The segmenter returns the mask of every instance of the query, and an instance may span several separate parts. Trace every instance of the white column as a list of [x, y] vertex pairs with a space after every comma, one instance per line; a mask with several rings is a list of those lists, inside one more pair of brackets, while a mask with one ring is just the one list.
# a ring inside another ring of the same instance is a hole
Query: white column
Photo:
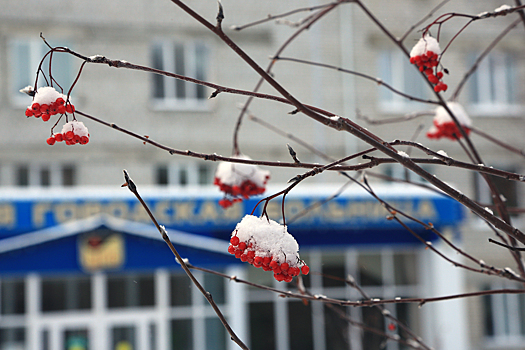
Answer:
[[[155, 325], [156, 333], [156, 344], [158, 350], [168, 350], [170, 341], [169, 334], [169, 310], [170, 306], [169, 304], [170, 288], [169, 279], [170, 277], [168, 271], [160, 269], [155, 271], [155, 282], [156, 304], [156, 327]], [[155, 348], [150, 350], [156, 350]]]
[[95, 316], [93, 324], [91, 325], [91, 329], [89, 333], [90, 348], [101, 350], [107, 350], [110, 346], [110, 340], [108, 326], [106, 319], [106, 307], [107, 309], [106, 300], [107, 300], [106, 285], [107, 280], [105, 274], [101, 272], [96, 272], [92, 277], [92, 290], [93, 312]]
[[[438, 349], [446, 349], [465, 350], [469, 349], [467, 318], [467, 306], [466, 299], [458, 299], [454, 300], [438, 302], [423, 306], [424, 309], [428, 308], [427, 312], [433, 314], [432, 320], [431, 337], [432, 341], [430, 345]], [[464, 278], [464, 270], [453, 265], [435, 254], [429, 252], [429, 276], [432, 278], [426, 282], [430, 284], [426, 289], [431, 291], [427, 296], [443, 296], [462, 293], [465, 293]], [[456, 260], [461, 260], [461, 256], [440, 241], [433, 245], [441, 252], [450, 257]]]
[[[246, 344], [249, 345], [249, 335], [248, 328], [249, 322], [248, 315], [247, 290], [245, 285], [231, 281], [226, 284], [226, 301], [227, 307], [224, 313], [230, 326], [238, 337]], [[225, 273], [231, 276], [236, 276], [241, 279], [245, 279], [245, 269], [237, 266], [233, 266], [228, 268], [227, 268]], [[232, 341], [228, 341], [227, 344], [229, 350], [238, 350], [239, 346]]]
[[42, 345], [40, 339], [40, 324], [41, 314], [40, 310], [41, 300], [40, 286], [41, 280], [37, 274], [29, 274], [26, 278], [26, 284], [25, 303], [27, 308], [26, 312], [27, 322], [27, 349], [34, 350], [40, 350]]

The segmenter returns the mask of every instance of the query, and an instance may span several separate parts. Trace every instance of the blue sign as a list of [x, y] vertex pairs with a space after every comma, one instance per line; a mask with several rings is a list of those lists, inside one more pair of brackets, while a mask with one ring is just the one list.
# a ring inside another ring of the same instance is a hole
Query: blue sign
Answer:
[[[29, 271], [37, 267], [39, 271], [79, 270], [89, 272], [99, 269], [116, 270], [153, 268], [157, 266], [175, 266], [173, 257], [160, 237], [146, 212], [133, 195], [128, 192], [89, 191], [75, 189], [57, 193], [51, 191], [32, 196], [29, 192], [19, 196], [0, 192], [0, 272]], [[415, 244], [420, 240], [394, 220], [382, 204], [370, 196], [353, 191], [327, 201], [333, 191], [325, 190], [291, 193], [286, 197], [285, 216], [289, 231], [297, 240], [301, 248], [325, 246], [396, 244]], [[143, 196], [158, 221], [167, 228], [175, 245], [195, 264], [226, 264], [239, 262], [227, 253], [228, 240], [237, 223], [246, 215], [251, 214], [261, 197], [240, 202], [225, 210], [217, 204], [221, 196], [218, 192], [153, 193], [145, 191]], [[458, 225], [465, 215], [460, 204], [446, 197], [429, 191], [401, 189], [391, 185], [375, 192], [397, 210], [439, 228]], [[436, 239], [435, 235], [420, 225], [397, 214], [410, 229], [426, 241]], [[276, 198], [267, 204], [266, 211], [270, 218], [277, 221], [282, 220], [282, 201]], [[265, 203], [259, 203], [253, 215], [259, 215]]]

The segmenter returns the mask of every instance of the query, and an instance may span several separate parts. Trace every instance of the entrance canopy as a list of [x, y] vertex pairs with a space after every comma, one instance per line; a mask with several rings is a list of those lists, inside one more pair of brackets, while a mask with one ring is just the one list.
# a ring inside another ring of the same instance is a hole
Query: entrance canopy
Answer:
[[[88, 272], [100, 269], [147, 269], [159, 266], [174, 266], [174, 259], [139, 202], [127, 189], [85, 188], [21, 190], [12, 189], [0, 191], [0, 272], [11, 272], [36, 270], [81, 270]], [[285, 212], [288, 229], [302, 248], [310, 246], [413, 244], [418, 242], [414, 236], [394, 220], [388, 220], [389, 214], [381, 203], [356, 186], [347, 190], [328, 201], [340, 188], [328, 186], [317, 187], [303, 186], [286, 196]], [[261, 197], [240, 202], [225, 210], [217, 204], [222, 197], [216, 188], [198, 188], [178, 189], [142, 189], [141, 194], [160, 223], [166, 227], [173, 242], [193, 263], [216, 264], [237, 262], [227, 252], [228, 240], [236, 225], [245, 214], [250, 214]], [[461, 204], [442, 195], [412, 186], [383, 185], [374, 187], [376, 194], [395, 208], [426, 223], [430, 222], [438, 229], [459, 224], [464, 216]], [[277, 221], [281, 220], [282, 208], [280, 198], [268, 203], [267, 212], [270, 218]], [[434, 235], [415, 222], [402, 218], [405, 224], [427, 240], [435, 239]], [[256, 208], [254, 215], [260, 215], [264, 202]], [[269, 189], [267, 193], [276, 193], [280, 189]]]

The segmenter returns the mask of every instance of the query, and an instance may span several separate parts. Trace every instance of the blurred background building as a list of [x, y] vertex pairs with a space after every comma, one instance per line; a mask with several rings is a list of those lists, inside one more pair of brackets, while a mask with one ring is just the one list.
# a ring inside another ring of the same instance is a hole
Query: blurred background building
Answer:
[[[0, 192], [0, 350], [95, 349], [236, 349], [210, 307], [182, 271], [132, 195], [120, 186], [123, 182], [122, 169], [128, 170], [178, 247], [193, 264], [286, 290], [292, 287], [274, 281], [271, 275], [241, 263], [225, 252], [230, 233], [243, 215], [251, 212], [257, 200], [244, 201], [225, 211], [216, 203], [222, 196], [212, 185], [216, 163], [175, 156], [80, 116], [92, 136], [88, 146], [46, 145], [51, 124], [23, 116], [32, 99], [18, 91], [34, 83], [36, 69], [47, 49], [39, 36], [41, 32], [52, 46], [66, 46], [86, 56], [99, 55], [166, 70], [231, 87], [252, 91], [259, 78], [257, 74], [216, 37], [169, 1], [67, 1], [25, 2], [0, 0]], [[304, 281], [314, 294], [354, 300], [363, 298], [342, 280], [351, 274], [373, 298], [435, 296], [500, 287], [518, 288], [497, 278], [464, 273], [423, 248], [411, 234], [387, 219], [380, 205], [353, 184], [339, 198], [289, 225], [312, 272]], [[71, 96], [77, 109], [177, 149], [231, 155], [234, 125], [245, 97], [223, 93], [209, 101], [210, 89], [142, 72], [87, 64]], [[218, 276], [196, 271], [196, 276], [212, 294], [236, 332], [254, 349], [302, 350], [363, 349], [406, 349], [404, 345], [356, 328], [322, 304], [280, 298], [276, 294], [238, 284]], [[313, 60], [375, 76], [409, 94], [431, 99], [427, 86], [400, 51], [355, 4], [346, 4], [333, 11], [293, 42], [281, 56]], [[520, 295], [497, 295], [428, 305], [396, 304], [386, 307], [436, 349], [518, 349], [525, 340], [525, 299]], [[484, 60], [458, 96], [477, 127], [519, 149], [524, 149], [524, 25], [518, 24]], [[355, 110], [373, 119], [384, 119], [418, 111], [433, 111], [427, 105], [411, 102], [370, 81], [326, 69], [281, 60], [272, 71], [277, 80], [301, 101], [355, 120]], [[485, 243], [494, 233], [478, 219], [465, 216], [459, 205], [439, 195], [377, 177], [384, 176], [421, 181], [395, 164], [372, 169], [371, 179], [379, 194], [409, 212], [434, 223], [469, 252], [490, 265], [515, 267], [505, 250]], [[255, 2], [224, 0], [224, 31], [263, 67], [297, 27], [271, 22], [237, 31], [228, 28], [305, 6], [300, 0]], [[335, 159], [369, 148], [349, 135], [327, 128], [293, 111], [289, 105], [257, 100], [250, 105], [251, 114], [306, 141]], [[449, 69], [447, 99], [480, 53], [518, 16], [514, 14], [502, 19], [479, 20], [461, 33], [441, 61]], [[254, 159], [291, 162], [285, 143], [291, 143], [303, 162], [324, 162], [317, 155], [245, 117], [239, 136], [240, 151]], [[371, 0], [364, 4], [399, 38], [440, 2], [435, 0], [404, 0], [393, 3]], [[421, 124], [416, 140], [459, 159], [468, 160], [456, 142], [427, 140], [423, 135], [432, 123], [431, 115], [400, 123], [365, 126], [385, 140], [412, 139]], [[337, 192], [346, 181], [341, 175], [324, 173], [301, 184], [286, 203], [289, 217]], [[431, 165], [425, 168], [482, 203], [490, 204], [490, 194], [478, 174]], [[524, 174], [524, 159], [475, 135], [471, 136], [486, 164]], [[395, 327], [375, 308], [340, 308], [352, 319], [406, 340], [407, 334]], [[82, 61], [65, 53], [53, 55], [53, 76], [67, 90], [74, 80]], [[449, 3], [437, 12], [479, 13], [500, 7], [498, 0], [460, 1]], [[520, 207], [523, 190], [518, 183], [495, 180], [510, 207]], [[268, 169], [272, 171], [268, 194], [283, 189], [288, 180], [302, 171], [295, 169]], [[189, 2], [196, 11], [213, 22], [217, 11], [216, 1]], [[447, 42], [465, 23], [457, 18], [441, 27], [441, 40]], [[279, 220], [279, 202], [272, 202], [269, 208], [272, 218]], [[421, 34], [414, 30], [404, 42], [410, 48]], [[428, 241], [435, 238], [420, 227], [412, 227]], [[293, 22], [310, 15], [307, 11], [288, 17]], [[462, 258], [438, 244], [441, 250], [458, 260]], [[519, 226], [523, 218], [513, 213], [513, 222]], [[263, 85], [261, 92], [276, 94], [275, 90]]]

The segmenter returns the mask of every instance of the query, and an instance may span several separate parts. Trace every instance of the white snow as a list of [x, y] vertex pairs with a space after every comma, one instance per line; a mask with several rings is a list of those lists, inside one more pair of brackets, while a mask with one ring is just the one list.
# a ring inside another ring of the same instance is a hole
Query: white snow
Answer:
[[445, 157], [448, 157], [448, 155], [444, 150], [440, 150], [436, 153], [438, 154]]
[[406, 153], [402, 151], [397, 150], [399, 151], [396, 152], [401, 156], [406, 158], [410, 158], [410, 156]]
[[86, 126], [82, 122], [74, 120], [65, 124], [62, 129], [61, 133], [64, 134], [68, 132], [69, 131], [73, 131], [74, 134], [80, 136], [80, 137], [85, 136], [89, 136], [88, 130]]
[[[447, 105], [462, 126], [470, 127], [472, 125], [472, 121], [463, 107], [459, 103], [455, 102], [448, 102]], [[452, 119], [447, 111], [442, 106], [436, 107], [434, 121], [438, 124], [443, 124], [452, 121]]]
[[[215, 175], [222, 183], [231, 186], [240, 184], [246, 180], [250, 180], [259, 187], [264, 187], [270, 175], [269, 171], [262, 170], [255, 165], [238, 163], [220, 162], [217, 168]], [[251, 160], [251, 158], [245, 155], [241, 155], [237, 156], [233, 156], [232, 158]]]
[[507, 10], [513, 8], [510, 6], [505, 4], [503, 5], [502, 5], [494, 10], [494, 12], [499, 12]]
[[434, 53], [439, 55], [441, 52], [438, 41], [434, 38], [428, 34], [421, 38], [418, 42], [412, 49], [410, 53], [410, 57], [420, 56], [428, 51], [432, 51]]
[[37, 89], [37, 91], [32, 102], [33, 103], [39, 103], [40, 105], [47, 104], [49, 105], [53, 103], [59, 98], [63, 98], [65, 102], [67, 99], [67, 97], [57, 91], [52, 87], [42, 87]]
[[255, 250], [255, 256], [267, 257], [271, 257], [280, 264], [286, 262], [293, 266], [297, 266], [299, 261], [299, 246], [294, 237], [287, 232], [286, 226], [280, 225], [275, 221], [266, 219], [265, 217], [260, 218], [252, 215], [246, 215], [237, 225], [232, 235], [238, 237], [241, 242], [245, 242], [246, 244], [253, 243]]

